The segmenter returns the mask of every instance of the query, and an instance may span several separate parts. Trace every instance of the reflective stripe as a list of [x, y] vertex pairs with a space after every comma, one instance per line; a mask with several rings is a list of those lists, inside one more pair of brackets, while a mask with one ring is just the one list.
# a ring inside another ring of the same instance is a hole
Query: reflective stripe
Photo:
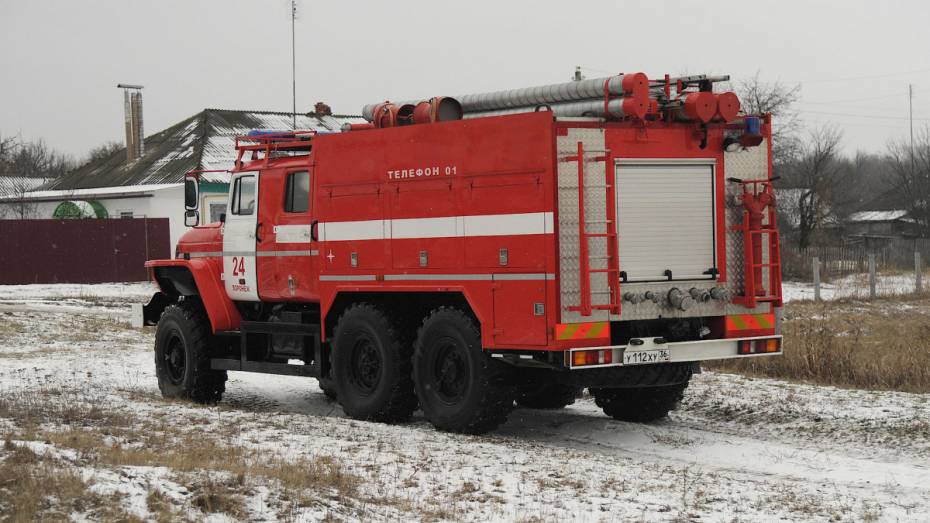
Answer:
[[604, 339], [609, 338], [610, 332], [608, 322], [587, 322], [585, 323], [561, 324], [556, 324], [555, 329], [556, 339], [559, 340], [600, 339]]
[[314, 256], [318, 255], [318, 250], [291, 250], [289, 251], [258, 251], [256, 256], [263, 257], [282, 257], [286, 256], [289, 257]]
[[376, 281], [376, 276], [374, 275], [320, 275], [320, 281]]
[[726, 331], [732, 331], [748, 330], [771, 329], [775, 326], [774, 314], [769, 313], [767, 314], [743, 314], [726, 316]]
[[391, 274], [383, 276], [385, 281], [427, 281], [448, 280], [471, 281], [483, 281], [532, 280], [555, 280], [555, 275], [551, 273], [501, 273], [497, 274]]
[[496, 281], [517, 280], [555, 280], [555, 274], [551, 273], [502, 273], [498, 274], [494, 274], [492, 278]]
[[403, 218], [387, 220], [367, 220], [336, 222], [322, 222], [318, 224], [320, 241], [334, 241], [392, 239], [414, 239], [459, 237], [552, 234], [554, 230], [554, 218], [552, 212], [435, 217], [423, 218]]
[[320, 241], [363, 240], [384, 239], [389, 236], [389, 229], [386, 235], [385, 227], [390, 227], [390, 220], [364, 220], [362, 221], [332, 222], [325, 223], [321, 222], [318, 225], [318, 232]]
[[192, 258], [211, 257], [238, 256], [278, 257], [285, 256], [293, 256], [297, 257], [304, 256], [318, 256], [319, 250], [293, 250], [291, 251], [206, 251], [186, 253]]
[[493, 275], [489, 274], [395, 274], [391, 275], [385, 275], [384, 278], [387, 281], [423, 281], [446, 280], [464, 280], [475, 281], [480, 280], [491, 281]]

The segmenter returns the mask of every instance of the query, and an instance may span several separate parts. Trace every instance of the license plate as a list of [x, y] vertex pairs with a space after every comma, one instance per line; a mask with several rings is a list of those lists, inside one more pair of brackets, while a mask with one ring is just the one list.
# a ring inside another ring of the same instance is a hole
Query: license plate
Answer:
[[664, 362], [670, 361], [670, 354], [668, 349], [661, 349], [660, 350], [638, 351], [625, 351], [623, 357], [623, 362], [625, 365], [646, 364]]

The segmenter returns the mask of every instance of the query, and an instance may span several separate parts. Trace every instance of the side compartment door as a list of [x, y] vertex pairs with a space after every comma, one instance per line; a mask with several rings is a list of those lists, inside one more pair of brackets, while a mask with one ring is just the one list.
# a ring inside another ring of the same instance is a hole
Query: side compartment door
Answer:
[[259, 301], [256, 265], [256, 235], [258, 211], [258, 172], [244, 172], [235, 174], [231, 179], [230, 198], [223, 236], [223, 265], [225, 289], [230, 298], [235, 301]]

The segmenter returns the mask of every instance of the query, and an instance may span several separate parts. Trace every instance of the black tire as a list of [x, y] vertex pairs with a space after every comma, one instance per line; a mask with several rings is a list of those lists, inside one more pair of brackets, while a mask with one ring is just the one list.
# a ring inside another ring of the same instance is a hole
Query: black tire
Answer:
[[513, 407], [515, 395], [510, 366], [491, 359], [482, 349], [479, 328], [471, 317], [458, 309], [442, 307], [433, 311], [424, 321], [418, 332], [414, 350], [414, 373], [415, 389], [425, 416], [436, 428], [447, 431], [474, 434], [489, 432], [505, 422]]
[[325, 396], [331, 400], [337, 400], [337, 395], [335, 385], [332, 379], [327, 377], [320, 377], [318, 381], [319, 386]]
[[[336, 397], [346, 414], [357, 419], [392, 423], [408, 420], [417, 407], [411, 374], [411, 347], [409, 341], [405, 342], [389, 317], [380, 307], [366, 303], [359, 303], [351, 306], [341, 315], [334, 330], [333, 341], [333, 366], [332, 371]], [[325, 378], [320, 384], [324, 387]]]
[[518, 386], [516, 401], [521, 407], [537, 409], [560, 409], [572, 404], [582, 391], [583, 387], [554, 382], [549, 380], [537, 381], [529, 381], [533, 378], [528, 376], [528, 380]]
[[155, 339], [155, 365], [159, 388], [164, 398], [183, 398], [206, 404], [218, 403], [224, 393], [227, 371], [210, 369], [210, 356], [211, 328], [207, 317], [200, 302], [193, 299], [186, 299], [179, 303], [166, 307], [157, 324]]
[[590, 389], [597, 405], [608, 415], [620, 421], [639, 422], [651, 422], [666, 417], [670, 411], [676, 409], [689, 382], [679, 384], [657, 387], [628, 388], [618, 389]]

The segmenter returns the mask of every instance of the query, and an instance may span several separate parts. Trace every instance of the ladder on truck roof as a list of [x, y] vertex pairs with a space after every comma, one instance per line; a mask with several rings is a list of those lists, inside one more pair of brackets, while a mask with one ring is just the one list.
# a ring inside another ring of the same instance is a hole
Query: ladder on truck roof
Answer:
[[[611, 151], [585, 151], [583, 142], [579, 141], [577, 145], [577, 154], [560, 158], [561, 162], [577, 162], [578, 192], [579, 275], [579, 289], [580, 299], [578, 305], [569, 306], [568, 310], [577, 312], [583, 316], [591, 316], [594, 310], [606, 310], [613, 314], [619, 315], [621, 306], [619, 285], [620, 281], [616, 197], [616, 174], [609, 164], [605, 166], [605, 179], [606, 215], [604, 220], [588, 221], [585, 217], [585, 195], [586, 189], [599, 187], [585, 184], [585, 163], [591, 161], [608, 163]], [[593, 303], [591, 285], [592, 274], [603, 273], [607, 278], [609, 299], [607, 303]], [[589, 252], [591, 238], [604, 238], [606, 250], [604, 255], [592, 256]], [[591, 225], [604, 224], [604, 233], [590, 233], [586, 227]], [[606, 268], [591, 268], [591, 260], [606, 260]], [[603, 153], [589, 158], [588, 153]]]
[[235, 137], [235, 147], [237, 154], [235, 165], [237, 169], [241, 168], [243, 156], [247, 152], [252, 152], [252, 160], [256, 159], [258, 153], [264, 153], [263, 159], [267, 160], [271, 158], [273, 152], [293, 152], [297, 151], [308, 152], [312, 149], [312, 139], [317, 133], [313, 131], [253, 131], [248, 135]]

